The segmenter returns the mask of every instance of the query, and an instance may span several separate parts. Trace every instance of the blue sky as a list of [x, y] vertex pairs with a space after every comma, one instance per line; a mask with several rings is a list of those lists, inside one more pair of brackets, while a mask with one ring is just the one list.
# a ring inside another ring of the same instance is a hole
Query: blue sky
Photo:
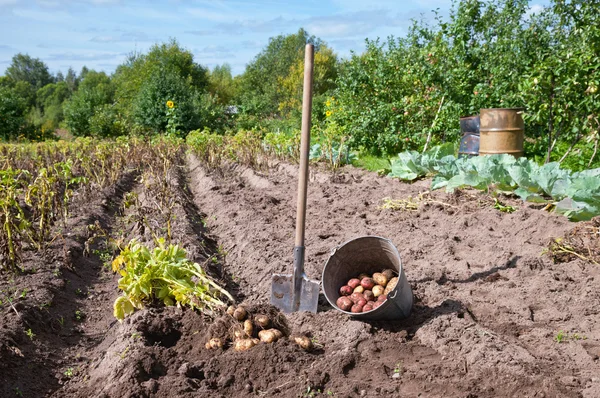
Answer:
[[[245, 67], [268, 42], [269, 37], [296, 32], [301, 27], [324, 40], [342, 57], [350, 55], [350, 51], [362, 52], [365, 38], [385, 38], [390, 35], [403, 36], [412, 18], [432, 18], [431, 10], [438, 8], [443, 15], [448, 15], [453, 0], [380, 0], [376, 1], [356, 0], [315, 0], [293, 1], [258, 0], [167, 0], [163, 1], [93, 0], [0, 0], [0, 74], [4, 73], [14, 54], [21, 52], [44, 61], [53, 73], [60, 70], [64, 73], [71, 66], [78, 72], [82, 66], [111, 73], [131, 51], [145, 51], [154, 43], [176, 38], [182, 46], [193, 52], [196, 62], [211, 68], [218, 64], [229, 63], [235, 75], [242, 73]], [[533, 11], [548, 0], [530, 2]]]

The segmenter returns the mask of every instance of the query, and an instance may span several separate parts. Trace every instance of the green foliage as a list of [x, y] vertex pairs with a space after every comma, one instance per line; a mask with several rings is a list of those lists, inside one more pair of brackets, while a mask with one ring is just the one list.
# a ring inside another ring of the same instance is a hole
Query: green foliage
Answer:
[[6, 76], [13, 80], [15, 82], [23, 81], [29, 83], [36, 91], [48, 84], [53, 82], [53, 79], [49, 72], [46, 64], [37, 58], [31, 58], [29, 55], [20, 53], [13, 56], [10, 66], [6, 70]]
[[448, 193], [460, 188], [469, 187], [484, 190], [494, 189], [504, 192], [512, 192], [524, 201], [549, 204], [558, 213], [563, 214], [573, 221], [589, 220], [600, 213], [600, 169], [593, 169], [577, 172], [561, 169], [557, 162], [540, 165], [525, 158], [516, 159], [510, 155], [483, 156], [457, 159], [451, 154], [444, 156], [443, 148], [437, 147], [430, 151], [438, 154], [433, 156], [428, 153], [421, 155], [415, 152], [402, 152], [392, 164], [392, 177], [410, 181], [428, 174], [435, 174], [430, 188], [437, 189], [444, 187]]
[[232, 296], [209, 277], [200, 265], [187, 259], [185, 250], [177, 245], [166, 245], [164, 239], [158, 239], [157, 247], [152, 250], [134, 240], [127, 245], [113, 262], [113, 271], [120, 273], [119, 288], [125, 293], [114, 302], [114, 315], [119, 320], [148, 304], [158, 301], [166, 305], [188, 306], [209, 314], [213, 313], [215, 309], [226, 305], [219, 297], [224, 296], [229, 300], [233, 301]]
[[231, 67], [228, 63], [215, 66], [208, 76], [208, 90], [210, 94], [216, 98], [218, 103], [223, 105], [230, 104], [236, 93], [236, 85], [232, 76]]
[[282, 111], [287, 112], [298, 107], [298, 102], [301, 97], [301, 87], [305, 44], [312, 42], [315, 46], [315, 54], [319, 54], [317, 73], [314, 78], [315, 95], [320, 94], [331, 87], [331, 81], [335, 76], [336, 58], [332, 51], [319, 39], [308, 34], [304, 29], [300, 29], [297, 33], [270, 38], [268, 45], [248, 64], [244, 73], [239, 79], [238, 97], [236, 99], [242, 113], [263, 117], [267, 117], [278, 114]]
[[17, 138], [21, 133], [25, 126], [25, 119], [26, 105], [24, 100], [13, 89], [0, 85], [0, 139], [5, 140], [9, 140]]
[[[90, 125], [91, 121], [96, 112], [105, 112], [106, 108], [100, 107], [103, 105], [112, 104], [114, 95], [114, 87], [109, 77], [103, 72], [89, 71], [81, 82], [77, 91], [65, 105], [64, 110], [65, 124], [74, 136], [85, 136], [91, 134]], [[98, 129], [98, 119], [95, 122], [95, 128]], [[100, 120], [104, 116], [98, 116]], [[108, 135], [118, 135], [116, 133]]]
[[173, 111], [174, 116], [177, 120], [178, 127], [186, 131], [188, 131], [197, 126], [197, 121], [193, 105], [193, 91], [189, 84], [173, 69], [159, 68], [143, 83], [137, 96], [134, 103], [134, 110], [133, 114], [135, 122], [139, 125], [154, 132], [162, 132], [166, 131], [167, 123], [167, 108], [165, 104], [169, 100], [175, 102], [175, 107]]

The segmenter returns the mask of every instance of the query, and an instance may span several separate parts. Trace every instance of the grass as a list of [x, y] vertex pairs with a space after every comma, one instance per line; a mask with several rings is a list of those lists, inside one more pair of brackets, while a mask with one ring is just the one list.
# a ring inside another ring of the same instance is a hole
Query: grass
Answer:
[[356, 159], [351, 163], [355, 167], [365, 169], [372, 172], [377, 172], [381, 170], [388, 169], [390, 168], [390, 160], [386, 157], [379, 157], [374, 155], [359, 153]]

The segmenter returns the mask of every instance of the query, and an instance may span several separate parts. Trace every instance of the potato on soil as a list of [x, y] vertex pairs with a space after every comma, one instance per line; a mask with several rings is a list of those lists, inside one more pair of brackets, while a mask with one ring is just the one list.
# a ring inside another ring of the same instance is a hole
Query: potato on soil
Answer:
[[256, 339], [252, 339], [246, 338], [248, 339], [239, 339], [234, 342], [234, 350], [237, 351], [245, 351], [253, 347], [257, 344]]
[[363, 306], [358, 305], [360, 304], [356, 304], [352, 306], [351, 311], [353, 313], [359, 313], [363, 312]]
[[372, 292], [376, 298], [384, 294], [385, 289], [383, 286], [377, 285], [375, 287], [374, 285]]
[[244, 330], [237, 328], [234, 331], [234, 339], [244, 339], [247, 337], [248, 337]]
[[363, 293], [364, 298], [368, 301], [373, 301], [375, 300], [375, 296], [373, 292], [374, 291], [369, 290], [365, 290]]
[[235, 308], [233, 315], [234, 318], [239, 321], [243, 321], [246, 317], [247, 316], [247, 312], [244, 307], [240, 307], [242, 306]]
[[231, 305], [227, 308], [227, 314], [233, 316], [235, 310], [235, 306]]
[[269, 327], [271, 322], [268, 316], [264, 315], [257, 315], [254, 319], [256, 324], [260, 327], [260, 328], [265, 329]]
[[260, 340], [261, 341], [265, 343], [273, 343], [283, 336], [283, 334], [277, 329], [267, 329], [269, 330], [264, 330], [260, 331], [258, 335]]
[[351, 308], [353, 304], [352, 300], [350, 298], [343, 296], [342, 295], [336, 302], [336, 304], [341, 310], [346, 311], [350, 311]]
[[222, 339], [218, 338], [212, 338], [205, 344], [205, 348], [208, 349], [214, 349], [223, 348], [223, 343]]
[[233, 349], [236, 351], [244, 351], [248, 350], [258, 344], [258, 339], [238, 339], [240, 340], [236, 340], [233, 344]]
[[398, 277], [391, 278], [387, 285], [384, 292], [385, 295], [389, 294], [396, 286], [398, 282]]
[[388, 282], [389, 279], [382, 273], [374, 273], [372, 278], [378, 286], [379, 285], [385, 287]]
[[254, 329], [252, 321], [250, 319], [246, 319], [244, 322], [243, 326], [244, 332], [245, 332], [247, 336], [252, 337]]
[[352, 287], [348, 286], [349, 285], [345, 285], [340, 288], [340, 295], [343, 296], [349, 296], [353, 291]]
[[372, 290], [372, 289], [375, 285], [375, 283], [373, 279], [369, 277], [367, 277], [362, 279], [361, 280], [361, 285], [364, 289], [365, 290]]
[[388, 281], [392, 279], [396, 273], [394, 270], [390, 269], [385, 269], [385, 270], [381, 272], [388, 280]]
[[354, 278], [353, 278], [348, 281], [348, 286], [349, 286], [353, 289], [360, 285], [360, 279]]
[[356, 287], [353, 292], [359, 293], [363, 293], [365, 289], [364, 288], [364, 287], [359, 285], [359, 286]]
[[306, 336], [296, 336], [298, 337], [294, 337], [294, 342], [303, 349], [307, 351], [309, 351], [313, 349], [313, 344], [311, 340]]
[[352, 293], [349, 297], [352, 302], [355, 303], [362, 299], [364, 299], [364, 296], [361, 294], [363, 293], [354, 292], [356, 293]]

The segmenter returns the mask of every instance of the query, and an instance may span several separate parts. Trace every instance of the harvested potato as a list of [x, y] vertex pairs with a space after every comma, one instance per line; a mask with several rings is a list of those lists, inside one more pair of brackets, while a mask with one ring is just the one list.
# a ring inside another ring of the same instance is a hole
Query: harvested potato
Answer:
[[244, 330], [237, 328], [234, 331], [234, 338], [237, 339], [243, 339], [247, 337], [248, 337]]
[[359, 300], [362, 299], [364, 299], [364, 297], [361, 293], [355, 292], [349, 296], [349, 297], [352, 302], [355, 303]]
[[255, 346], [257, 343], [256, 339], [252, 339], [246, 338], [248, 339], [239, 339], [234, 342], [234, 350], [237, 351], [245, 351]]
[[298, 345], [303, 349], [309, 351], [313, 349], [313, 344], [311, 340], [306, 336], [297, 336], [299, 337], [294, 337], [294, 342]]
[[227, 314], [233, 316], [235, 310], [235, 306], [231, 305], [227, 308]]
[[394, 270], [390, 269], [386, 269], [381, 272], [381, 274], [383, 274], [388, 280], [388, 281], [392, 279], [396, 273]]
[[340, 288], [340, 295], [343, 296], [349, 296], [353, 291], [352, 287], [348, 286], [349, 285], [345, 285]]
[[269, 327], [271, 322], [268, 316], [264, 315], [257, 315], [254, 320], [255, 320], [255, 322], [260, 328], [265, 329]]
[[354, 278], [353, 278], [348, 281], [348, 286], [349, 286], [353, 289], [360, 285], [360, 279]]
[[383, 302], [387, 300], [387, 295], [385, 294], [383, 294], [379, 296], [378, 295], [377, 300], [379, 302]]
[[353, 292], [359, 293], [363, 293], [365, 289], [364, 288], [364, 287], [360, 285], [356, 287]]
[[243, 321], [246, 317], [247, 316], [247, 312], [244, 307], [239, 306], [234, 310], [233, 315], [234, 318], [239, 321]]
[[373, 279], [369, 277], [367, 277], [362, 279], [361, 280], [361, 285], [364, 289], [365, 290], [372, 290], [372, 289], [375, 285], [375, 283]]
[[372, 294], [373, 292], [374, 297], [378, 298], [380, 296], [384, 294], [385, 289], [383, 286], [377, 285], [373, 287]]
[[384, 294], [387, 295], [395, 288], [398, 282], [398, 277], [394, 277], [390, 279], [384, 291]]
[[377, 301], [372, 304], [373, 308], [373, 309], [378, 308], [381, 304], [382, 306], [383, 302]]
[[[363, 293], [364, 298], [368, 301], [373, 301], [375, 300], [375, 296], [373, 291], [369, 290], [365, 290]], [[377, 287], [376, 285], [374, 288]]]
[[361, 306], [358, 304], [354, 304], [351, 309], [351, 312], [354, 313], [361, 313], [363, 310], [363, 306]]
[[218, 349], [223, 348], [223, 343], [222, 339], [218, 338], [212, 338], [205, 344], [205, 348], [210, 349]]
[[367, 304], [367, 300], [363, 298], [359, 299], [355, 304], [361, 306], [363, 306]]
[[388, 282], [389, 279], [382, 273], [374, 273], [372, 278], [376, 284], [381, 286], [384, 287], [385, 287]]
[[254, 329], [252, 321], [250, 319], [246, 319], [244, 322], [243, 326], [244, 332], [245, 332], [247, 336], [252, 337]]
[[282, 337], [282, 333], [277, 329], [270, 329], [266, 330], [263, 330], [258, 333], [259, 338], [261, 342], [268, 343], [273, 343], [277, 341], [278, 339]]
[[359, 280], [361, 280], [365, 278], [370, 278], [370, 275], [365, 273], [361, 273], [358, 277]]
[[373, 310], [374, 308], [374, 303], [370, 302], [366, 304], [363, 308], [363, 312], [367, 312]]
[[352, 300], [350, 298], [343, 296], [342, 296], [336, 301], [336, 305], [342, 310], [345, 311], [349, 311], [351, 308], [353, 304]]

